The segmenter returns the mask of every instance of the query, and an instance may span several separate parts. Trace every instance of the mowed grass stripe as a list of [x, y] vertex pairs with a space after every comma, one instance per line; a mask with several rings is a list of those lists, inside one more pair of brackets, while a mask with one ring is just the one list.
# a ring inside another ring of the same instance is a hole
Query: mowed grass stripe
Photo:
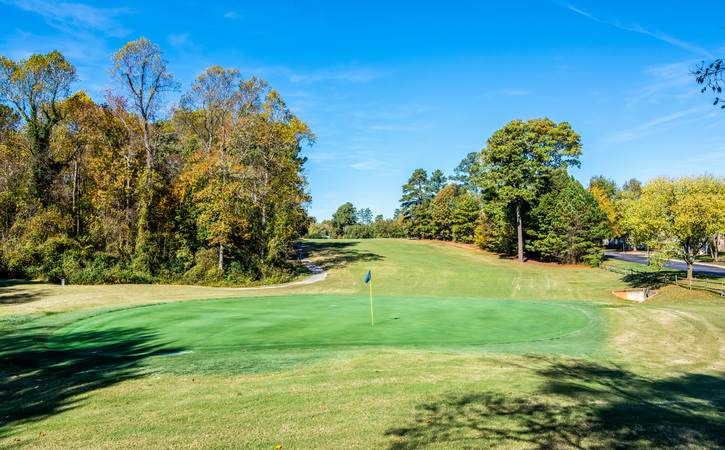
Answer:
[[311, 249], [311, 258], [329, 272], [325, 282], [295, 288], [295, 292], [306, 293], [366, 295], [368, 290], [363, 281], [368, 270], [372, 270], [374, 293], [387, 296], [446, 297], [499, 299], [548, 300], [607, 302], [618, 301], [611, 292], [616, 289], [625, 289], [629, 286], [613, 274], [598, 269], [535, 263], [518, 264], [508, 259], [472, 248], [431, 241], [414, 241], [391, 239], [371, 239], [367, 240], [308, 240], [303, 242]]
[[358, 296], [339, 296], [311, 295], [212, 300], [155, 305], [117, 311], [81, 320], [54, 333], [47, 343], [51, 348], [91, 352], [101, 348], [106, 352], [117, 348], [127, 352], [139, 350], [127, 346], [129, 339], [145, 343], [144, 351], [209, 353], [214, 352], [372, 346], [398, 347], [403, 346], [481, 346], [558, 339], [594, 327], [592, 318], [598, 314], [595, 308], [580, 304], [574, 306], [546, 302], [437, 298], [375, 297], [375, 325], [371, 324], [369, 298]]

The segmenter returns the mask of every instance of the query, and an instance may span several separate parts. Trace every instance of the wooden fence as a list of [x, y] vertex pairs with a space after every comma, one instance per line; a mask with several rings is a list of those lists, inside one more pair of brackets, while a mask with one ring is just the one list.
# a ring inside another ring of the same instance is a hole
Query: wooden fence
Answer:
[[684, 278], [680, 277], [676, 274], [662, 274], [655, 272], [647, 272], [629, 268], [620, 267], [604, 263], [600, 263], [599, 268], [609, 271], [625, 275], [641, 275], [651, 278], [655, 281], [660, 281], [691, 289], [696, 289], [707, 290], [713, 292], [720, 293], [721, 297], [725, 297], [725, 281], [716, 282], [705, 279], [691, 278]]

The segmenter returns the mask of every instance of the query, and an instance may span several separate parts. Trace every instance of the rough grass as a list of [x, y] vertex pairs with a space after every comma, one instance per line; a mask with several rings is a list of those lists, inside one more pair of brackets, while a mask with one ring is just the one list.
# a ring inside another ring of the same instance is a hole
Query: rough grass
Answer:
[[[512, 262], [486, 253], [436, 243], [377, 240], [365, 242], [320, 242], [311, 254], [330, 271], [325, 282], [281, 290], [237, 291], [161, 286], [58, 287], [43, 285], [0, 286], [0, 294], [30, 300], [0, 305], [0, 446], [11, 448], [275, 448], [476, 448], [715, 448], [725, 446], [725, 309], [719, 297], [672, 288], [643, 304], [632, 304], [613, 296], [610, 292], [630, 285], [618, 275], [592, 269]], [[141, 330], [122, 341], [130, 356], [114, 357], [75, 351], [47, 346], [53, 333], [86, 318], [129, 305], [209, 298], [304, 294], [365, 295], [367, 286], [361, 285], [368, 268], [373, 272], [374, 291], [391, 297], [486, 298], [591, 302], [605, 322], [606, 340], [597, 352], [575, 357], [547, 353], [493, 352], [484, 348], [446, 347], [415, 349], [390, 346], [320, 350], [311, 349], [195, 354], [154, 355], [154, 345]]]

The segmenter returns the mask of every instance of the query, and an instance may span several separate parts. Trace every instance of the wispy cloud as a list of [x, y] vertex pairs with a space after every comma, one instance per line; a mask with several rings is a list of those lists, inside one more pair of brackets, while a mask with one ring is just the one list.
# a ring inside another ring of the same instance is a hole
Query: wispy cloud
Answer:
[[597, 22], [619, 28], [628, 31], [646, 35], [686, 50], [696, 54], [700, 57], [711, 59], [715, 57], [707, 50], [676, 38], [660, 30], [652, 30], [635, 23], [627, 24], [623, 23], [616, 19], [606, 19], [596, 16], [576, 7], [569, 3], [561, 0], [550, 0], [554, 3]]
[[655, 66], [647, 68], [646, 75], [643, 79], [642, 87], [634, 92], [628, 99], [628, 107], [644, 101], [649, 103], [658, 104], [687, 103], [694, 97], [701, 95], [695, 84], [693, 78], [689, 73], [696, 63], [696, 60], [692, 60], [659, 66]]
[[63, 31], [77, 35], [86, 34], [91, 30], [99, 31], [109, 36], [116, 37], [123, 37], [129, 34], [130, 30], [122, 26], [115, 18], [120, 15], [127, 14], [132, 11], [126, 8], [99, 8], [81, 3], [55, 2], [44, 0], [1, 0], [5, 3], [13, 5], [25, 11], [33, 12], [45, 18], [48, 24]]
[[381, 168], [381, 164], [377, 161], [373, 160], [365, 161], [349, 165], [349, 167], [357, 170], [361, 170], [368, 171], [377, 170]]
[[189, 33], [177, 35], [173, 34], [167, 36], [167, 39], [170, 44], [175, 47], [182, 47], [190, 42], [189, 37]]
[[478, 95], [477, 98], [498, 98], [502, 96], [511, 97], [519, 97], [528, 96], [533, 94], [533, 90], [519, 89], [496, 89], [486, 91]]
[[241, 18], [239, 14], [238, 13], [234, 11], [230, 11], [225, 14], [224, 17], [228, 19], [236, 20]]
[[416, 132], [423, 131], [429, 128], [428, 126], [411, 126], [389, 125], [374, 125], [367, 128], [376, 131], [384, 131], [397, 132], [401, 131], [412, 132]]
[[352, 83], [365, 83], [388, 75], [389, 71], [375, 69], [362, 67], [363, 68], [331, 68], [305, 73], [295, 72], [287, 69], [283, 70], [288, 79], [293, 83], [300, 84], [309, 84], [326, 81], [340, 81]]
[[[695, 121], [708, 116], [701, 114], [710, 111], [709, 105], [682, 111], [679, 111], [660, 117], [651, 120], [643, 124], [633, 128], [612, 133], [604, 138], [604, 142], [615, 143], [619, 143], [631, 141], [651, 134], [662, 127], [659, 126], [666, 124], [669, 127], [675, 127], [687, 122]], [[677, 119], [687, 118], [682, 120]]]
[[527, 90], [515, 90], [512, 89], [508, 90], [504, 90], [501, 92], [505, 95], [512, 96], [522, 96], [531, 95], [533, 91]]

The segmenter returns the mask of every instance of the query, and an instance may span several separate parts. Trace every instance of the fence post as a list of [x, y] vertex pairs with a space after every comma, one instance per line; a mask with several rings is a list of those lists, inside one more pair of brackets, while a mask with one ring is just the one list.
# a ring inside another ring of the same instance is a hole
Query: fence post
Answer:
[[676, 286], [679, 286], [678, 281], [678, 277], [676, 273], [675, 276], [675, 282]]

